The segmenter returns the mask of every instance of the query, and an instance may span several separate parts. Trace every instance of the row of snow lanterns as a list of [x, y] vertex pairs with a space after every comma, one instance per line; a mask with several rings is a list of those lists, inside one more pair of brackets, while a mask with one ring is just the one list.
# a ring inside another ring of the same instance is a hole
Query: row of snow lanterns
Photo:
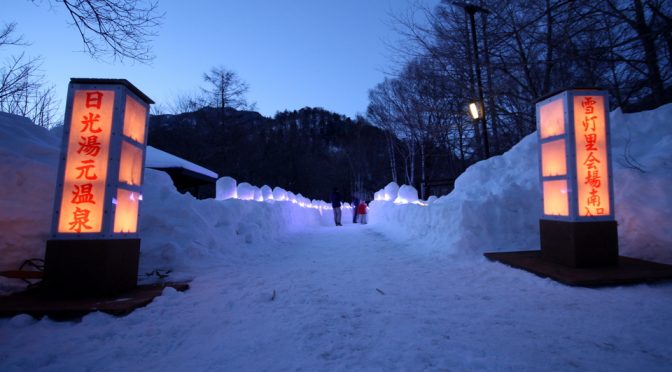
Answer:
[[317, 200], [311, 200], [299, 194], [298, 195], [279, 187], [272, 188], [266, 184], [260, 188], [245, 182], [237, 184], [236, 180], [230, 177], [224, 177], [217, 181], [218, 189], [216, 198], [219, 200], [234, 199], [256, 201], [262, 202], [265, 201], [287, 201], [305, 208], [322, 209], [332, 208], [326, 202]]
[[374, 194], [374, 200], [379, 201], [385, 201], [392, 202], [396, 204], [414, 204], [422, 206], [427, 206], [437, 197], [431, 196], [427, 201], [423, 201], [418, 198], [418, 194], [416, 189], [409, 185], [403, 185], [399, 186], [396, 182], [390, 182], [388, 185]]

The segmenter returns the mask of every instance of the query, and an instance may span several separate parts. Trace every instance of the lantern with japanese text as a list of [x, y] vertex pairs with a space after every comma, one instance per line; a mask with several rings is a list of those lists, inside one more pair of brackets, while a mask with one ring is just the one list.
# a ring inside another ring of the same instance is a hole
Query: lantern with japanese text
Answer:
[[614, 215], [613, 188], [611, 162], [608, 105], [608, 96], [606, 92], [593, 89], [576, 89], [564, 91], [538, 101], [536, 107], [537, 129], [540, 146], [540, 175], [543, 200], [540, 227], [542, 257], [555, 262], [576, 267], [605, 266], [618, 264], [618, 251], [617, 228]]
[[45, 262], [45, 286], [62, 292], [77, 293], [110, 293], [131, 289], [136, 286], [140, 244], [138, 234], [138, 218], [142, 194], [141, 190], [145, 153], [149, 107], [154, 102], [129, 82], [122, 79], [71, 79], [68, 92], [64, 128], [52, 226], [52, 237], [47, 243]]

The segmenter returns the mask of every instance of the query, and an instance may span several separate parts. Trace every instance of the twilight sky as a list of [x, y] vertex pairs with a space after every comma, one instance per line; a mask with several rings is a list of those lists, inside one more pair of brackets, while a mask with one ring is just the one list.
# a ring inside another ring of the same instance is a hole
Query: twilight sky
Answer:
[[[0, 23], [18, 22], [17, 30], [32, 45], [27, 49], [29, 55], [43, 57], [42, 69], [48, 82], [54, 85], [59, 99], [64, 103], [69, 77], [128, 79], [161, 106], [169, 106], [177, 95], [197, 92], [202, 83], [202, 75], [212, 67], [221, 65], [238, 73], [250, 86], [248, 100], [257, 104], [257, 110], [263, 115], [272, 116], [278, 111], [299, 109], [306, 106], [320, 107], [353, 117], [366, 111], [368, 90], [384, 78], [384, 72], [392, 66], [392, 53], [386, 45], [399, 38], [391, 25], [389, 14], [407, 11], [415, 0], [159, 0], [160, 9], [166, 14], [152, 45], [156, 58], [150, 65], [131, 62], [117, 63], [98, 61], [81, 52], [83, 45], [76, 29], [68, 24], [69, 17], [61, 3], [50, 7], [48, 1], [38, 0], [39, 7], [29, 0], [3, 1]], [[21, 51], [17, 48], [4, 48], [0, 57], [4, 59]], [[440, 0], [421, 0], [426, 5], [435, 6]]]

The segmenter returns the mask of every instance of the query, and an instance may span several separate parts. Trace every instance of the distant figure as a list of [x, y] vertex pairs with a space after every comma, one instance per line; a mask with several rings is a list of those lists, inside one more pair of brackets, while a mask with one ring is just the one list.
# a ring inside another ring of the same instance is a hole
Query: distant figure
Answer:
[[359, 200], [357, 197], [354, 197], [352, 201], [353, 211], [353, 224], [356, 223], [357, 223], [358, 217], [358, 206], [360, 201]]
[[342, 226], [341, 221], [341, 206], [342, 200], [341, 195], [338, 190], [338, 188], [334, 188], [332, 193], [331, 196], [331, 200], [332, 206], [334, 213], [334, 218], [336, 226]]
[[359, 214], [359, 219], [361, 224], [367, 224], [367, 205], [365, 201], [361, 201], [359, 205], [356, 207], [358, 216]]

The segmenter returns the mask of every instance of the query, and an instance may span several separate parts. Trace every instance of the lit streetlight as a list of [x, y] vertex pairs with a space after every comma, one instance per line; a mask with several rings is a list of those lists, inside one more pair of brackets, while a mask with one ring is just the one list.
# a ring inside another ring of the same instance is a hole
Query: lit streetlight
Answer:
[[482, 112], [482, 108], [480, 102], [471, 102], [469, 105], [469, 111], [472, 117], [472, 119], [477, 120], [481, 118], [482, 117], [481, 112]]

